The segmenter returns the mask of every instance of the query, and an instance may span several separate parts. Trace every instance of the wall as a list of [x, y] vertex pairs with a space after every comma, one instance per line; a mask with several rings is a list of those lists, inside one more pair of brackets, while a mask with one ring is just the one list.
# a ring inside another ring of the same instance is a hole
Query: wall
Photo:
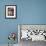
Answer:
[[[20, 24], [46, 24], [46, 0], [0, 0], [0, 44], [7, 44], [8, 42], [7, 35], [8, 37], [9, 32], [16, 32], [17, 35], [18, 30], [17, 29], [17, 25]], [[7, 4], [16, 4], [17, 6], [17, 19], [5, 19], [5, 5], [9, 5]], [[17, 40], [16, 38], [16, 42], [17, 44]]]

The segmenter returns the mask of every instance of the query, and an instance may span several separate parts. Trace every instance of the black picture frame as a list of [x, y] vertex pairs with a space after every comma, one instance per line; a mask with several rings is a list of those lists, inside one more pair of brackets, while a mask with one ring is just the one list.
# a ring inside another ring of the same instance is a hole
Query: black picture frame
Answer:
[[16, 19], [17, 17], [17, 6], [15, 5], [5, 5], [5, 19]]

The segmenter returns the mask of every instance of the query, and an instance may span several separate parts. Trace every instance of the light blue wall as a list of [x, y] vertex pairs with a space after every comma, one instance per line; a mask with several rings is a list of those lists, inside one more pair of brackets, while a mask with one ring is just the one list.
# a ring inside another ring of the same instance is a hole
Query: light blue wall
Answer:
[[[0, 0], [0, 45], [1, 43], [5, 44], [3, 43], [8, 43], [8, 41], [7, 37], [10, 31], [11, 32], [16, 32], [17, 35], [18, 30], [17, 29], [17, 25], [20, 24], [46, 24], [46, 0]], [[15, 5], [16, 3], [17, 7], [17, 19], [5, 19], [5, 5], [7, 5], [10, 4]], [[16, 42], [17, 44], [17, 39]]]

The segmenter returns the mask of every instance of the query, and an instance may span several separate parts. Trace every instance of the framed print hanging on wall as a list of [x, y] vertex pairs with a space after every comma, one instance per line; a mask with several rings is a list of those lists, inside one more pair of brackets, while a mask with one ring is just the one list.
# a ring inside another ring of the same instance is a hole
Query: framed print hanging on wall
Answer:
[[16, 19], [16, 5], [5, 5], [5, 18], [10, 19]]

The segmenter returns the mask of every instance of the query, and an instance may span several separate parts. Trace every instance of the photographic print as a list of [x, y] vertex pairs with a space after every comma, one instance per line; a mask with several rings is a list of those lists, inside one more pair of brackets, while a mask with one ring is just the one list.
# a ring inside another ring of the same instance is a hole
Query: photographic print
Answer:
[[13, 18], [14, 20], [16, 17], [16, 5], [6, 5], [5, 8], [5, 18], [10, 18], [8, 19], [12, 18], [11, 19]]

